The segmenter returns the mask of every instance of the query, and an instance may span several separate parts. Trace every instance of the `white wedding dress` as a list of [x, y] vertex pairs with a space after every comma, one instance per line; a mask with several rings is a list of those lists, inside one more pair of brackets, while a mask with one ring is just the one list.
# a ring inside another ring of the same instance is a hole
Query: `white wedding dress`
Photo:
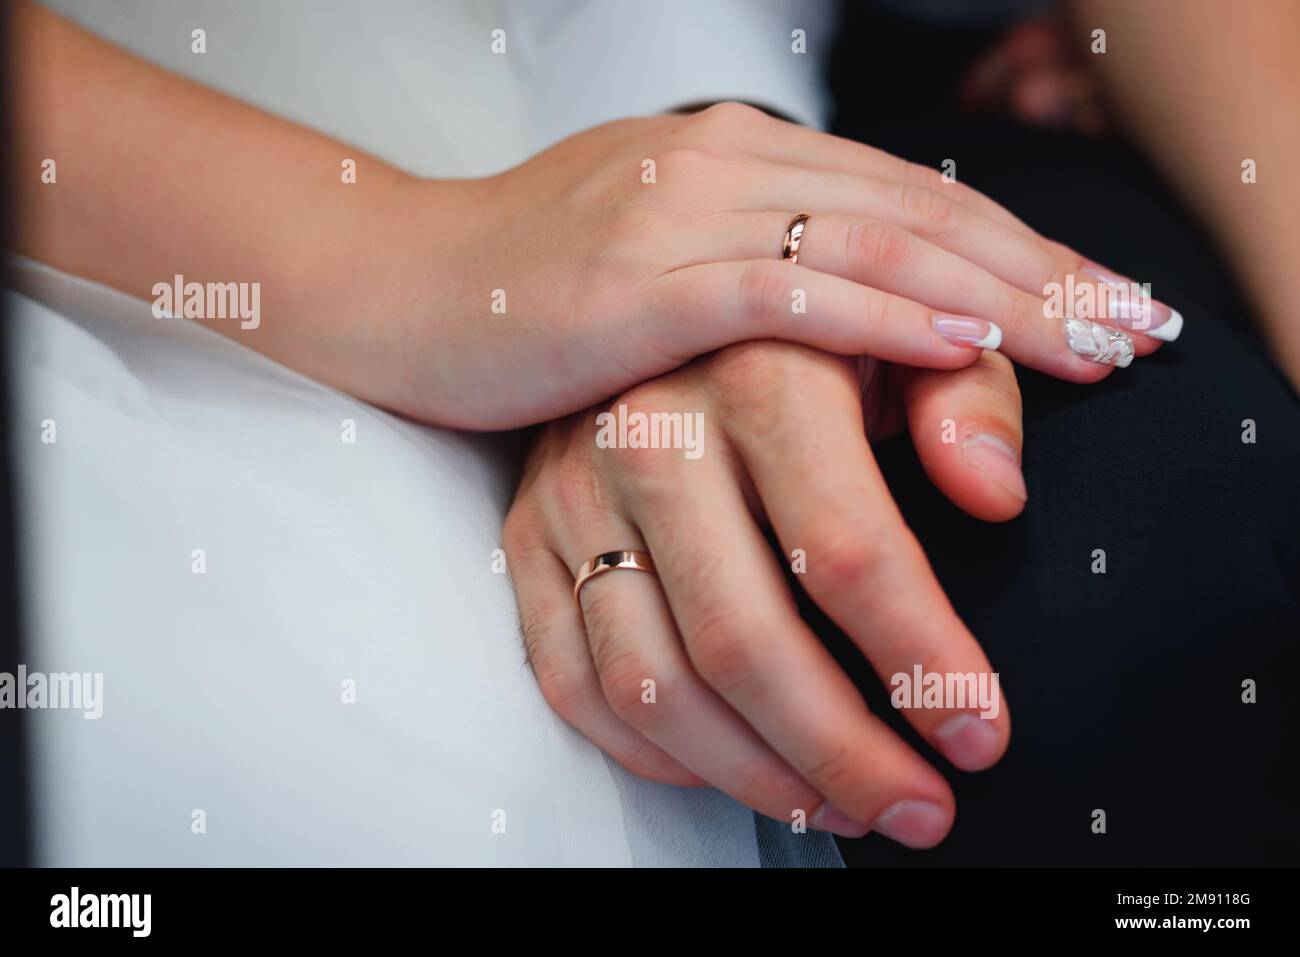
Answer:
[[[192, 322], [153, 319], [147, 303], [26, 261], [11, 260], [6, 271], [27, 663], [29, 671], [103, 673], [103, 718], [86, 721], [79, 711], [28, 712], [36, 851], [40, 865], [741, 865], [839, 862], [827, 837], [756, 817], [716, 791], [669, 788], [633, 778], [549, 711], [524, 663], [510, 579], [493, 569], [513, 469], [504, 440], [416, 426], [316, 383]], [[118, 0], [48, 4], [119, 45], [267, 109], [321, 129], [422, 175], [472, 176], [504, 169], [565, 134], [614, 116], [727, 97], [746, 97], [813, 123], [823, 110], [814, 65], [788, 53], [790, 29], [826, 32], [806, 3], [545, 3]], [[629, 73], [602, 83], [595, 58], [624, 64]], [[157, 130], [157, 163], [167, 163], [167, 141], [184, 130]], [[491, 53], [492, 30], [505, 29], [507, 54]], [[720, 16], [732, 31], [723, 45], [708, 20]], [[206, 54], [191, 53], [192, 30], [205, 30]]]

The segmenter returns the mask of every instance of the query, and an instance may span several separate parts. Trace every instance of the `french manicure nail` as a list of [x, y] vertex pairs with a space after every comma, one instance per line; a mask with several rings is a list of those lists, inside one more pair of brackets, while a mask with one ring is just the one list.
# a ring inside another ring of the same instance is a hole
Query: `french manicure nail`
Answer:
[[1002, 332], [997, 325], [979, 318], [946, 314], [935, 314], [932, 319], [935, 330], [946, 340], [955, 344], [984, 349], [998, 349], [1002, 340]]
[[841, 812], [827, 801], [813, 815], [810, 822], [814, 829], [833, 833], [843, 837], [862, 837], [870, 830], [869, 826], [856, 821]]
[[[1117, 324], [1129, 329], [1160, 340], [1171, 342], [1178, 338], [1183, 325], [1183, 316], [1176, 310], [1139, 292], [1143, 288], [1131, 280], [1106, 271], [1095, 265], [1087, 265], [1081, 271], [1113, 289], [1108, 298], [1108, 318]], [[1119, 295], [1116, 287], [1124, 287], [1134, 291], [1127, 295]]]
[[1022, 501], [1027, 500], [1027, 491], [1018, 455], [1013, 447], [1002, 439], [988, 433], [974, 433], [963, 439], [962, 448], [965, 463], [983, 473]]
[[951, 814], [938, 805], [924, 800], [905, 799], [894, 804], [877, 819], [872, 829], [906, 846], [918, 849], [932, 847], [941, 841], [949, 829]]
[[1063, 323], [1067, 342], [1070, 349], [1084, 358], [1097, 363], [1113, 365], [1123, 368], [1131, 364], [1134, 357], [1133, 340], [1128, 334], [1118, 329], [1084, 319], [1066, 318]]
[[953, 765], [964, 771], [976, 771], [985, 769], [995, 763], [1000, 753], [1000, 738], [991, 721], [968, 713], [964, 713], [951, 718], [934, 732], [938, 748]]

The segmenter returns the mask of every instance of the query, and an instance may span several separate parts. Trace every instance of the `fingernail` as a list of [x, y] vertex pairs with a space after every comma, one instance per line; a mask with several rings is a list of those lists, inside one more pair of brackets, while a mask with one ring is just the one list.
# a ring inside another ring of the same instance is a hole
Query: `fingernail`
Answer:
[[998, 326], [985, 320], [972, 317], [944, 314], [935, 314], [932, 319], [935, 330], [946, 340], [955, 344], [984, 349], [997, 349], [1002, 342], [1002, 332]]
[[856, 821], [841, 812], [828, 802], [823, 804], [819, 810], [814, 813], [810, 823], [815, 830], [827, 831], [845, 837], [862, 837], [870, 830], [869, 826]]
[[938, 748], [953, 765], [964, 771], [976, 771], [985, 769], [995, 763], [1000, 754], [1000, 741], [999, 736], [991, 721], [966, 713], [951, 718], [934, 732]]
[[896, 802], [877, 819], [872, 829], [893, 840], [912, 848], [927, 848], [938, 844], [947, 833], [951, 820], [950, 813], [938, 805], [927, 801], [909, 799]]
[[1132, 338], [1123, 331], [1084, 319], [1068, 318], [1063, 321], [1067, 343], [1070, 349], [1087, 360], [1102, 364], [1114, 365], [1121, 368], [1127, 367], [1133, 361], [1134, 351]]
[[1171, 342], [1178, 338], [1183, 325], [1183, 318], [1177, 310], [1144, 294], [1140, 285], [1127, 278], [1106, 271], [1095, 265], [1083, 267], [1082, 272], [1111, 287], [1126, 287], [1130, 292], [1124, 296], [1112, 291], [1108, 297], [1108, 318], [1117, 324], [1129, 329], [1163, 341]]
[[1027, 500], [1027, 491], [1018, 455], [1012, 446], [994, 435], [983, 433], [975, 433], [964, 438], [962, 446], [963, 456], [966, 464], [980, 471], [1022, 501]]

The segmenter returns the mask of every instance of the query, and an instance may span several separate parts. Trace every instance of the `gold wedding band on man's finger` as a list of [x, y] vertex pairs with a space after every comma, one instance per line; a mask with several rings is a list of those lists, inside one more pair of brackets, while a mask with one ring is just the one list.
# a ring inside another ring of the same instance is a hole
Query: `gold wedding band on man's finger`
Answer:
[[603, 553], [583, 563], [575, 577], [573, 596], [581, 611], [580, 593], [583, 586], [588, 580], [601, 574], [618, 569], [632, 569], [655, 574], [653, 559], [647, 551], [634, 549]]

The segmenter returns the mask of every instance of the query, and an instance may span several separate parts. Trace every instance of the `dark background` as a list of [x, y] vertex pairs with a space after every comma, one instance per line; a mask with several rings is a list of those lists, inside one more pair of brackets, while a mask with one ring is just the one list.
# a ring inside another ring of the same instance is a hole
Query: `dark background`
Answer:
[[[885, 689], [850, 642], [805, 600], [803, 608], [873, 708], [948, 777], [958, 798], [955, 830], [936, 850], [915, 852], [877, 836], [839, 843], [848, 864], [860, 866], [1009, 865], [1296, 865], [1300, 860], [1300, 781], [1294, 768], [1299, 728], [1294, 682], [1300, 659], [1300, 401], [1259, 344], [1249, 309], [1207, 237], [1124, 138], [1027, 128], [1001, 118], [964, 116], [954, 106], [958, 82], [973, 57], [999, 37], [1000, 30], [932, 27], [902, 21], [851, 3], [830, 72], [839, 109], [833, 130], [935, 169], [955, 158], [958, 179], [999, 201], [1034, 228], [1129, 276], [1152, 282], [1154, 296], [1182, 310], [1187, 322], [1179, 341], [1092, 386], [1076, 386], [1017, 368], [1025, 409], [1026, 513], [1010, 523], [989, 526], [962, 514], [932, 487], [905, 436], [877, 445], [877, 457], [908, 523], [919, 537], [943, 587], [1001, 675], [1014, 723], [1010, 751], [996, 767], [974, 775], [957, 771], [913, 734], [890, 705]], [[1257, 705], [1241, 704], [1241, 680], [1250, 677], [1260, 685]], [[1108, 574], [1091, 575], [1090, 554], [1098, 546], [1107, 550]], [[1258, 421], [1258, 445], [1239, 441], [1244, 417]], [[1108, 832], [1090, 832], [1092, 809], [1106, 810]]]

